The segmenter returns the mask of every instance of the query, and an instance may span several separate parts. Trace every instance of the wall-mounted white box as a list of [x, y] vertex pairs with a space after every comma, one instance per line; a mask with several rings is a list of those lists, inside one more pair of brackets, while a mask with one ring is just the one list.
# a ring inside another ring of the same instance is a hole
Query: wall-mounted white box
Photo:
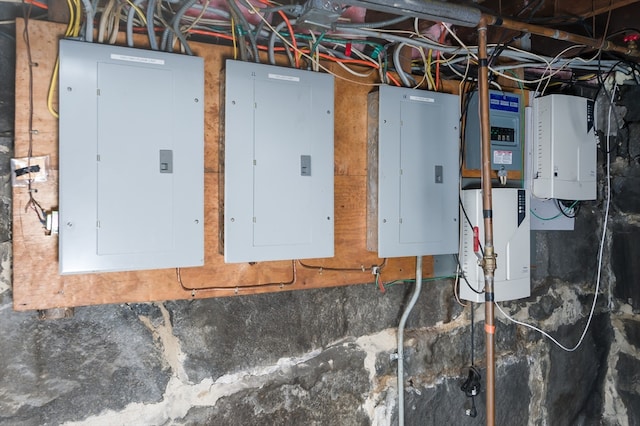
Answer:
[[539, 198], [554, 198], [568, 200], [592, 200], [596, 198], [596, 157], [597, 146], [594, 127], [594, 102], [585, 98], [566, 95], [555, 94], [533, 99], [534, 138], [534, 163], [532, 181], [533, 195]]
[[[530, 220], [527, 190], [512, 188], [494, 188], [492, 192], [493, 213], [494, 250], [497, 255], [497, 266], [494, 277], [494, 288], [495, 302], [530, 297]], [[470, 285], [478, 292], [482, 292], [485, 286], [483, 269], [477, 264], [479, 259], [474, 249], [474, 232], [471, 226], [478, 227], [479, 242], [484, 245], [484, 227], [482, 197], [482, 191], [478, 189], [462, 190], [462, 203], [472, 226], [466, 221], [461, 211], [461, 245], [460, 260], [463, 272]], [[485, 302], [485, 295], [474, 293], [461, 278], [460, 285], [460, 298], [476, 302]]]
[[330, 257], [334, 256], [334, 179], [333, 141], [334, 99], [334, 81], [332, 75], [253, 63], [227, 60], [224, 81], [224, 236], [223, 247], [225, 263]]
[[60, 205], [59, 262], [61, 274], [106, 271], [121, 271], [198, 266], [204, 264], [204, 68], [202, 58], [70, 40], [60, 40], [59, 114], [60, 159], [59, 198]]
[[458, 245], [458, 200], [459, 98], [455, 95], [384, 86], [377, 91], [369, 94], [368, 119], [368, 185], [367, 208], [367, 248], [371, 251], [377, 251], [380, 257], [398, 257], [455, 253]]

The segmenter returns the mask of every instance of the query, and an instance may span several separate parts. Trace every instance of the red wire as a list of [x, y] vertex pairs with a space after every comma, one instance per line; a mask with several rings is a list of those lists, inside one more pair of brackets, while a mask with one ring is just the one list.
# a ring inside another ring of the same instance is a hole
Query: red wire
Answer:
[[48, 10], [48, 5], [40, 2], [36, 0], [25, 0], [25, 3], [32, 4], [35, 6], [36, 6], [43, 9]]

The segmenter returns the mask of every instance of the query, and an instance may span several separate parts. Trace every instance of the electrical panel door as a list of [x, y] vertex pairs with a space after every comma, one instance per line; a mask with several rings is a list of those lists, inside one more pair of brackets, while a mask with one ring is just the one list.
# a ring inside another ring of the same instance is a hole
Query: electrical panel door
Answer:
[[[521, 117], [523, 113], [522, 101], [520, 95], [498, 91], [490, 90], [489, 95], [490, 128], [491, 142], [491, 169], [499, 171], [522, 171], [522, 148]], [[478, 113], [479, 97], [477, 92], [469, 94], [470, 98], [467, 109], [465, 125], [465, 165], [467, 169], [481, 169], [481, 127]]]
[[[513, 300], [528, 297], [530, 293], [530, 221], [527, 190], [511, 188], [494, 188], [492, 192], [493, 210], [494, 249], [497, 256], [497, 267], [494, 278], [494, 289], [495, 301]], [[485, 296], [483, 292], [485, 286], [483, 269], [477, 264], [482, 256], [484, 240], [484, 227], [482, 197], [482, 189], [463, 190], [461, 196], [464, 209], [461, 213], [461, 245], [460, 260], [464, 276], [473, 290], [469, 288], [464, 279], [460, 279], [460, 298], [476, 302], [485, 302]], [[469, 220], [469, 223], [465, 217], [465, 213]]]
[[459, 99], [457, 95], [382, 86], [379, 91], [369, 94], [368, 141], [368, 185], [367, 246], [369, 250], [378, 252], [379, 257], [397, 257], [455, 253], [457, 249], [458, 221], [458, 151]]
[[204, 176], [203, 172], [204, 132], [204, 103], [203, 62], [201, 58], [61, 39], [60, 48], [60, 244], [59, 262], [61, 274], [88, 272], [168, 268], [204, 265]]
[[533, 100], [534, 140], [534, 163], [532, 180], [533, 195], [540, 198], [554, 198], [566, 200], [592, 200], [596, 198], [596, 166], [597, 148], [594, 125], [594, 102], [586, 98], [557, 94], [537, 98]]
[[223, 248], [226, 263], [292, 259], [332, 257], [334, 252], [333, 227], [334, 222], [333, 191], [333, 76], [326, 74], [238, 61], [227, 60], [225, 73], [224, 172], [224, 235]]

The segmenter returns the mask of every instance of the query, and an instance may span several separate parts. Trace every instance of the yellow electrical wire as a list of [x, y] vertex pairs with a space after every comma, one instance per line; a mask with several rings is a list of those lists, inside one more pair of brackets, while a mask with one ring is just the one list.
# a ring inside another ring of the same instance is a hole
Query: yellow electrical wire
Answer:
[[231, 24], [232, 36], [233, 44], [234, 60], [238, 59], [237, 58], [237, 46], [235, 30], [235, 25], [234, 20], [235, 19], [231, 18]]
[[130, 0], [126, 0], [128, 4], [132, 7], [139, 16], [142, 22], [146, 27], [147, 24], [147, 20], [144, 14], [141, 9]]
[[[79, 1], [66, 0], [69, 10], [70, 18], [65, 31], [65, 37], [74, 37], [78, 35], [80, 31], [80, 8]], [[59, 57], [57, 57], [54, 66], [47, 96], [47, 107], [49, 111], [55, 118], [59, 118], [59, 114], [55, 109], [53, 103], [54, 101], [55, 85], [58, 79], [59, 69]]]

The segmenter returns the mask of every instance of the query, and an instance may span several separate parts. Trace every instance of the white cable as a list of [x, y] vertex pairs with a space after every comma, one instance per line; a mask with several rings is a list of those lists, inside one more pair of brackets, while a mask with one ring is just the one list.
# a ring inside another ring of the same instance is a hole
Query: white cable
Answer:
[[506, 318], [515, 323], [537, 331], [549, 339], [562, 349], [568, 352], [573, 352], [581, 345], [591, 323], [597, 302], [600, 285], [604, 247], [609, 214], [611, 191], [610, 160], [610, 132], [611, 116], [613, 105], [613, 101], [617, 87], [617, 81], [613, 89], [608, 115], [607, 133], [606, 142], [606, 168], [607, 174], [606, 178], [607, 182], [607, 198], [603, 223], [602, 236], [599, 248], [598, 261], [598, 268], [596, 285], [593, 302], [591, 308], [588, 319], [582, 334], [579, 340], [573, 348], [567, 348], [546, 332], [535, 326], [514, 319], [504, 312], [497, 302], [493, 302], [497, 308]]

